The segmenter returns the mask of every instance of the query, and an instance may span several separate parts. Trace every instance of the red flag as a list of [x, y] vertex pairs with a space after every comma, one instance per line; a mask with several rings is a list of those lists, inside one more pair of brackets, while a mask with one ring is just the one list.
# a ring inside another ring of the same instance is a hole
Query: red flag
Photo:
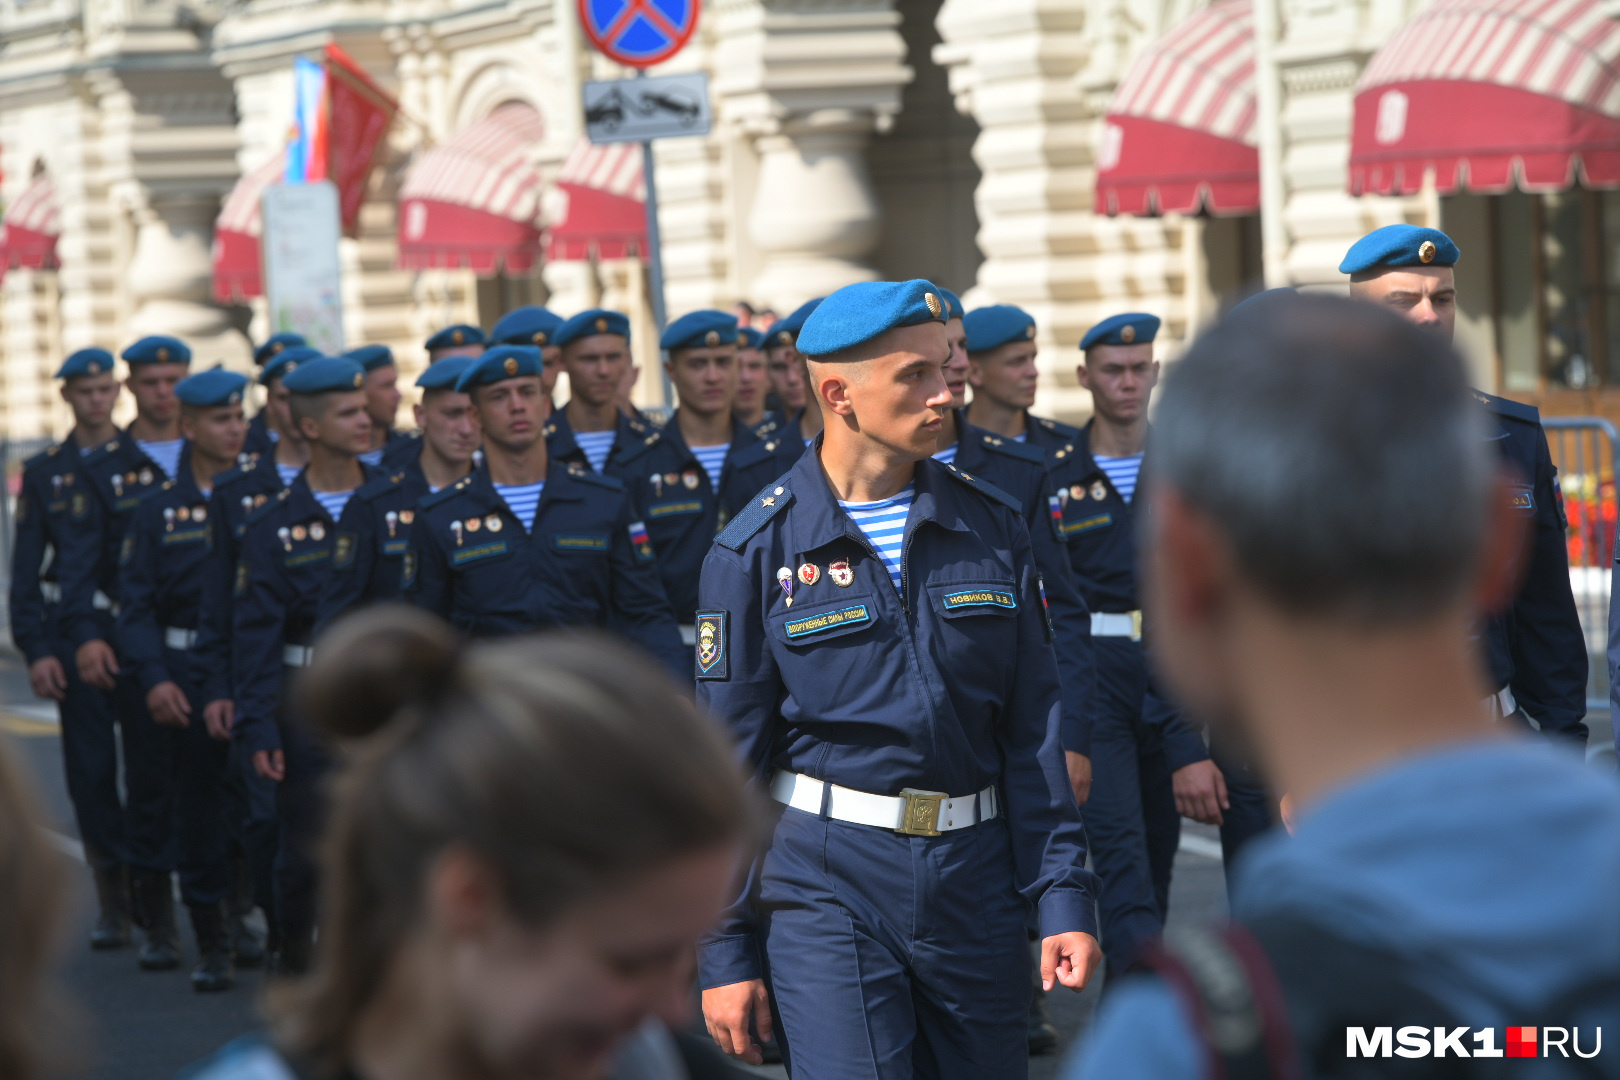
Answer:
[[336, 43], [328, 43], [325, 48], [329, 106], [328, 175], [339, 188], [342, 223], [346, 234], [355, 235], [368, 180], [385, 137], [398, 110], [398, 102], [378, 86], [365, 70]]

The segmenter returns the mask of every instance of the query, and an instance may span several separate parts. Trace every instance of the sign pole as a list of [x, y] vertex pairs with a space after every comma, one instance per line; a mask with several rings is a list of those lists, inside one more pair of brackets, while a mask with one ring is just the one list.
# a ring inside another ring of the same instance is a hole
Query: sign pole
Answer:
[[[667, 324], [658, 207], [654, 154], [652, 140], [642, 142], [643, 181], [645, 188], [645, 210], [648, 246], [647, 257], [650, 297], [656, 332], [661, 336]], [[673, 404], [673, 389], [667, 376], [660, 370], [660, 376], [666, 405]], [[646, 70], [638, 69], [636, 76], [638, 80], [646, 77]]]

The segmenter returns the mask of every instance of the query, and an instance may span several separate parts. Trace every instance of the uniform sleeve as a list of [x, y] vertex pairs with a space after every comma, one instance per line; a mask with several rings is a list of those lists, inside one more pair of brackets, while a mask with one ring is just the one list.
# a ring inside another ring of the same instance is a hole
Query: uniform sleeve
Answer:
[[1020, 518], [1013, 518], [1012, 556], [1023, 600], [1017, 619], [1016, 673], [1003, 716], [1003, 793], [1013, 846], [1015, 877], [1020, 891], [1038, 912], [1042, 937], [1076, 931], [1096, 935], [1096, 877], [1084, 868], [1086, 853], [1084, 834], [1063, 755], [1060, 694], [1056, 660], [1048, 640], [1029, 535]]
[[266, 525], [250, 525], [242, 543], [234, 589], [233, 614], [233, 679], [236, 690], [237, 715], [234, 736], [249, 753], [281, 749], [276, 720], [285, 672], [283, 654], [288, 600], [286, 581], [274, 556], [268, 553], [263, 542]]
[[1094, 709], [1097, 702], [1096, 656], [1091, 635], [1089, 609], [1079, 589], [1064, 542], [1058, 539], [1048, 518], [1049, 508], [1042, 494], [1051, 486], [1043, 480], [1038, 489], [1028, 493], [1024, 503], [1026, 523], [1036, 564], [1044, 586], [1045, 597], [1054, 631], [1054, 643], [1062, 700], [1062, 749], [1090, 756]]
[[1588, 654], [1570, 582], [1565, 529], [1556, 475], [1544, 431], [1538, 427], [1535, 493], [1537, 507], [1525, 581], [1511, 610], [1512, 630], [1510, 641], [1514, 671], [1511, 688], [1518, 703], [1540, 726], [1545, 734], [1578, 743], [1583, 752], [1588, 737], [1585, 722]]
[[173, 678], [163, 662], [163, 632], [156, 615], [155, 602], [158, 590], [158, 546], [154, 542], [154, 506], [148, 503], [138, 510], [131, 521], [119, 553], [118, 600], [121, 608], [114, 627], [118, 651], [133, 669], [142, 690], [147, 691]]
[[325, 591], [318, 604], [313, 634], [318, 637], [336, 619], [345, 613], [360, 606], [371, 592], [371, 579], [376, 566], [374, 518], [374, 505], [351, 497], [345, 507], [338, 523], [331, 571]]
[[403, 570], [403, 597], [407, 602], [450, 620], [452, 588], [449, 564], [445, 551], [434, 534], [425, 515], [418, 511], [417, 521], [412, 528]]
[[232, 590], [238, 544], [223, 509], [223, 501], [216, 498], [214, 510], [207, 521], [209, 549], [199, 569], [202, 576], [199, 601], [197, 642], [192, 652], [192, 676], [205, 703], [232, 698], [231, 648]]
[[[700, 580], [698, 618], [718, 617], [722, 629], [719, 660], [706, 674], [698, 671], [697, 700], [730, 734], [747, 775], [762, 788], [769, 768], [774, 729], [783, 692], [782, 679], [770, 649], [760, 599], [761, 584], [749, 572], [744, 559], [732, 550], [716, 545], [705, 559]], [[745, 870], [736, 895], [714, 928], [699, 941], [699, 978], [703, 989], [763, 977], [762, 948], [753, 901], [757, 888], [760, 861], [756, 858]]]
[[634, 509], [633, 501], [627, 496], [612, 535], [609, 553], [610, 588], [609, 611], [616, 627], [661, 660], [682, 680], [691, 678], [691, 654], [682, 643], [674, 612], [658, 574], [656, 562], [650, 559], [644, 561], [637, 556], [631, 541], [631, 515]]
[[[59, 628], [73, 649], [104, 636], [94, 610], [94, 597], [100, 586], [100, 576], [108, 513], [99, 496], [89, 491], [80, 491], [70, 502], [70, 510], [63, 518], [58, 559], [62, 598], [58, 613]], [[87, 488], [95, 483], [88, 474], [81, 474]]]
[[48, 543], [47, 520], [48, 505], [40, 493], [34, 490], [38, 475], [31, 470], [25, 472], [14, 513], [15, 531], [8, 602], [9, 620], [13, 640], [29, 665], [52, 654], [41, 577]]
[[1209, 1074], [1207, 1057], [1188, 1015], [1169, 987], [1156, 977], [1129, 978], [1101, 1002], [1095, 1020], [1061, 1074], [1064, 1080], [1115, 1080], [1119, 1078], [1154, 1078], [1158, 1080], [1200, 1080]]

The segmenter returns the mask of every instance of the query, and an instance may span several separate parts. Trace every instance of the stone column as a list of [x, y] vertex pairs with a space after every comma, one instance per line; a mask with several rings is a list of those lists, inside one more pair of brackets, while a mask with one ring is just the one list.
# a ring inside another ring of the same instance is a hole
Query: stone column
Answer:
[[219, 210], [219, 198], [200, 194], [154, 198], [136, 212], [136, 237], [134, 251], [125, 275], [125, 287], [134, 307], [126, 328], [131, 338], [155, 334], [176, 335], [196, 347], [225, 335], [232, 328], [226, 312], [212, 301], [212, 271], [210, 253], [214, 220]]

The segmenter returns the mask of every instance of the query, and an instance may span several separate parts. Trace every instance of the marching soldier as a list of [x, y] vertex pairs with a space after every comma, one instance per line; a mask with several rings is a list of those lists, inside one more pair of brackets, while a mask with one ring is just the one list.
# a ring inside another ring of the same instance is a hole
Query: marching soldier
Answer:
[[[274, 415], [266, 408], [262, 407], [249, 423], [243, 450], [249, 454], [269, 456], [283, 431], [274, 425]], [[283, 350], [294, 347], [307, 347], [307, 341], [302, 335], [291, 332], [282, 332], [273, 335], [254, 351], [254, 362], [262, 371]]]
[[631, 366], [628, 319], [622, 314], [602, 309], [589, 309], [564, 322], [553, 338], [560, 350], [560, 362], [570, 377], [570, 402], [551, 414], [544, 431], [551, 457], [581, 465], [599, 474], [606, 472], [610, 457], [619, 471], [631, 467], [631, 462], [645, 450], [647, 440], [658, 433], [652, 425], [619, 410], [618, 390]]
[[795, 1080], [891, 1076], [997, 1078], [1026, 1076], [1027, 918], [1040, 912], [1043, 982], [1082, 988], [1097, 960], [1092, 879], [1084, 868], [1084, 836], [1061, 754], [1058, 675], [1029, 535], [1012, 498], [952, 466], [931, 460], [950, 398], [940, 373], [948, 354], [939, 289], [917, 280], [851, 285], [831, 295], [807, 322], [798, 340], [829, 423], [817, 445], [728, 525], [704, 565], [695, 652], [699, 702], [731, 728], [748, 769], [786, 808], [738, 900], [699, 948], [705, 1018], [721, 1049], [758, 1063], [751, 1024], [767, 1039], [776, 1028]]
[[429, 337], [424, 343], [430, 365], [444, 359], [455, 356], [476, 357], [484, 351], [487, 343], [486, 337], [480, 328], [466, 324], [454, 324], [440, 330]]
[[[996, 305], [975, 310], [968, 319], [969, 380], [974, 391], [967, 415], [970, 423], [994, 434], [1036, 446], [1051, 459], [1058, 449], [1077, 438], [1079, 430], [1054, 420], [1033, 416], [1028, 411], [1035, 401], [1038, 383], [1034, 319], [1013, 305]], [[1023, 323], [1020, 336], [1012, 340], [998, 340], [995, 336], [975, 337], [973, 325], [1002, 327], [1015, 321]]]
[[387, 345], [369, 344], [347, 351], [342, 356], [360, 365], [364, 371], [368, 415], [372, 424], [371, 447], [360, 456], [363, 463], [374, 468], [383, 468], [384, 461], [414, 454], [417, 440], [406, 433], [395, 431], [394, 426], [402, 396], [398, 388], [398, 372], [392, 351]]
[[733, 412], [740, 421], [751, 429], [756, 429], [769, 420], [778, 418], [767, 410], [766, 400], [770, 385], [763, 348], [764, 335], [760, 331], [742, 326], [738, 332], [737, 384], [733, 400]]
[[232, 942], [226, 903], [233, 884], [223, 797], [229, 744], [211, 737], [202, 718], [203, 698], [193, 677], [193, 659], [202, 573], [207, 551], [214, 479], [231, 468], [241, 450], [247, 428], [241, 404], [248, 379], [217, 368], [180, 381], [175, 392], [181, 403], [180, 425], [189, 447], [185, 468], [146, 498], [134, 514], [121, 551], [117, 634], [120, 654], [129, 662], [154, 721], [176, 730], [176, 799], [180, 885], [197, 940], [200, 959], [190, 978], [196, 992], [229, 990], [234, 980]]

